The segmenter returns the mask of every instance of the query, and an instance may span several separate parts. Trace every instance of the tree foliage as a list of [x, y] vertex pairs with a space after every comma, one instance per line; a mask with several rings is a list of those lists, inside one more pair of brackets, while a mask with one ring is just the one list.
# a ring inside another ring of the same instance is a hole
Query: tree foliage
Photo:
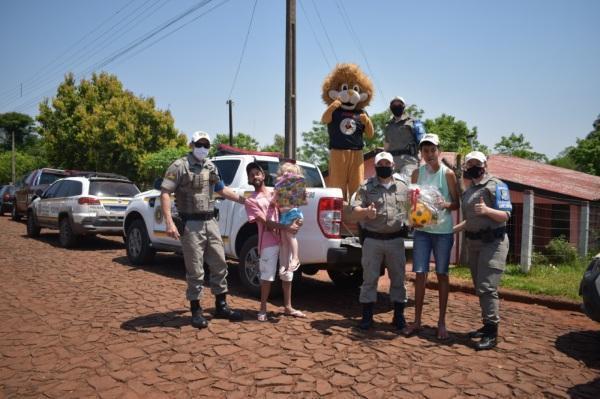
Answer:
[[14, 112], [0, 114], [0, 148], [6, 150], [12, 150], [12, 134], [14, 131], [15, 145], [15, 149], [20, 149], [36, 141], [39, 138], [35, 135], [34, 122], [33, 118], [25, 114]]
[[494, 148], [498, 153], [541, 162], [545, 162], [549, 159], [544, 154], [533, 151], [531, 144], [527, 141], [522, 133], [518, 135], [512, 132], [510, 136], [502, 136], [499, 142], [495, 144]]
[[478, 150], [489, 154], [489, 149], [484, 145], [480, 143], [477, 139], [478, 132], [476, 126], [470, 129], [464, 121], [458, 120], [452, 115], [443, 114], [434, 119], [427, 119], [424, 124], [427, 132], [437, 134], [440, 139], [440, 147], [442, 151], [450, 151], [462, 153], [466, 153], [474, 150]]
[[132, 92], [125, 90], [116, 76], [105, 73], [92, 75], [90, 80], [81, 80], [78, 86], [73, 75], [69, 73], [58, 87], [56, 96], [50, 101], [46, 100], [40, 104], [40, 113], [37, 118], [40, 125], [39, 132], [44, 140], [48, 161], [58, 167], [119, 173], [135, 179], [143, 156], [148, 152], [156, 152], [166, 147], [174, 147], [186, 144], [186, 137], [177, 133], [170, 111], [156, 110], [154, 99], [135, 96]]
[[[256, 151], [259, 147], [258, 141], [251, 136], [244, 133], [239, 132], [233, 135], [233, 146], [239, 148], [247, 150], [252, 150]], [[217, 150], [218, 144], [224, 144], [229, 145], [229, 134], [217, 134], [213, 140], [211, 144], [211, 148], [209, 154], [210, 156], [214, 156]]]
[[179, 146], [177, 147], [168, 147], [158, 151], [144, 154], [141, 159], [138, 172], [138, 183], [142, 186], [150, 186], [156, 178], [162, 177], [171, 163], [177, 159], [182, 157], [189, 152], [189, 147], [185, 146]]
[[273, 144], [267, 145], [263, 147], [261, 147], [261, 151], [272, 152], [277, 152], [281, 154], [284, 154], [285, 150], [285, 137], [281, 135], [277, 134], [275, 134]]
[[554, 165], [577, 170], [586, 173], [600, 176], [600, 114], [593, 124], [594, 130], [587, 135], [584, 139], [577, 139], [575, 146], [566, 147], [555, 159], [549, 162]]
[[[21, 176], [34, 169], [46, 166], [44, 158], [21, 151], [15, 151], [15, 169], [17, 180], [19, 176]], [[12, 151], [0, 152], [0, 183], [7, 183], [12, 181]]]
[[304, 144], [298, 149], [298, 159], [315, 164], [323, 171], [328, 170], [329, 144], [329, 138], [327, 128], [327, 126], [317, 121], [313, 121], [313, 126], [310, 131], [302, 133], [303, 141]]

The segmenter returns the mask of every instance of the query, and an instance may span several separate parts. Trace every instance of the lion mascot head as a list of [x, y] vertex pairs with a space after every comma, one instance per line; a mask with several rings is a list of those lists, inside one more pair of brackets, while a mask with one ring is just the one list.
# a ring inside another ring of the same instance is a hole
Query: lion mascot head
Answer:
[[369, 77], [355, 64], [346, 63], [342, 64], [338, 64], [325, 79], [322, 85], [322, 98], [326, 105], [330, 105], [333, 101], [338, 100], [341, 102], [341, 108], [348, 110], [362, 109], [369, 105], [373, 97], [373, 85]]

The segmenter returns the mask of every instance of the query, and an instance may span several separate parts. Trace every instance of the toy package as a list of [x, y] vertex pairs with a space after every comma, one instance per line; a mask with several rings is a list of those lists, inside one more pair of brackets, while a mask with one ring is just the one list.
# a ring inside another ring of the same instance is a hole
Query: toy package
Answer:
[[285, 173], [277, 179], [274, 187], [277, 194], [277, 203], [279, 207], [286, 208], [291, 208], [307, 205], [306, 186], [304, 177], [293, 173]]
[[408, 191], [408, 205], [407, 214], [408, 224], [415, 227], [419, 227], [440, 224], [449, 216], [447, 211], [443, 208], [444, 198], [438, 188], [432, 186], [411, 184]]

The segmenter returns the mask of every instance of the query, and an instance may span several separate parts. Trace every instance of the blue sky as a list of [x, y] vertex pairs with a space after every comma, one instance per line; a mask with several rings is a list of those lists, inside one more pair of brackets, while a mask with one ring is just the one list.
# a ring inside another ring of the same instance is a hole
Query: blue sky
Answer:
[[[434, 118], [445, 112], [478, 127], [480, 141], [491, 147], [504, 135], [523, 133], [537, 151], [553, 156], [592, 130], [592, 123], [600, 111], [600, 2], [595, 0], [417, 1], [381, 1], [337, 0], [297, 0], [297, 132], [308, 131], [326, 108], [320, 98], [321, 82], [336, 62], [356, 62], [376, 83], [375, 99], [367, 110], [371, 113], [382, 112], [395, 94], [425, 110], [425, 118]], [[0, 112], [17, 111], [37, 115], [37, 103], [44, 96], [52, 96], [67, 70], [79, 77], [89, 77], [89, 71], [120, 49], [196, 4], [207, 4], [134, 50], [101, 68], [115, 75], [135, 94], [154, 97], [159, 108], [172, 110], [176, 127], [189, 135], [200, 128], [214, 134], [228, 132], [227, 100], [231, 90], [255, 0], [128, 0], [0, 1]], [[274, 135], [284, 133], [285, 0], [258, 0], [241, 68], [231, 96], [234, 102], [234, 130], [254, 135], [262, 145], [271, 144]], [[197, 16], [201, 17], [148, 48], [143, 47]], [[348, 29], [348, 21], [359, 40]]]

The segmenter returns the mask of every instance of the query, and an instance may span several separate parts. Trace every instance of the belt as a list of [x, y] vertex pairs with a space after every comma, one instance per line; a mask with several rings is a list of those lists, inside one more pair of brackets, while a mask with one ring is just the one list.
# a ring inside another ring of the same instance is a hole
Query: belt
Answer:
[[190, 220], [194, 220], [207, 221], [212, 219], [216, 216], [214, 212], [204, 212], [202, 213], [179, 213], [179, 216], [184, 222]]
[[481, 240], [484, 242], [491, 242], [495, 240], [493, 239], [503, 238], [506, 232], [506, 227], [504, 226], [494, 229], [489, 228], [481, 230], [476, 232], [472, 232], [466, 231], [465, 234], [466, 238], [473, 240]]
[[390, 153], [392, 156], [405, 155], [412, 155], [415, 153], [409, 149], [405, 149], [403, 150], [396, 150], [390, 151]]
[[371, 238], [381, 240], [389, 240], [397, 238], [404, 237], [405, 235], [405, 231], [403, 230], [391, 233], [379, 233], [363, 229], [362, 232], [364, 238]]

